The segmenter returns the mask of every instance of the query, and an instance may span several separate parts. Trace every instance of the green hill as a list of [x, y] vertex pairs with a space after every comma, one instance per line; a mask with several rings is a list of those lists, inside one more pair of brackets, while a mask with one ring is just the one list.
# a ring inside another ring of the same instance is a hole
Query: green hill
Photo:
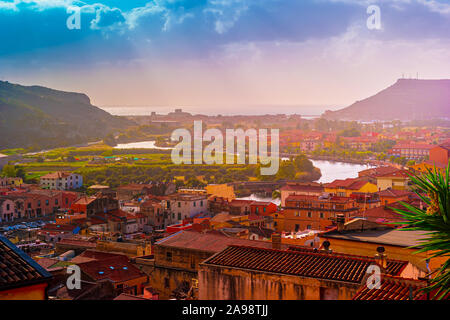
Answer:
[[0, 149], [21, 147], [46, 148], [72, 145], [86, 142], [95, 139], [101, 139], [110, 133], [127, 127], [134, 123], [126, 119], [114, 116], [105, 111], [92, 105], [88, 96], [78, 93], [60, 91], [38, 86], [24, 86], [3, 81], [0, 81]]

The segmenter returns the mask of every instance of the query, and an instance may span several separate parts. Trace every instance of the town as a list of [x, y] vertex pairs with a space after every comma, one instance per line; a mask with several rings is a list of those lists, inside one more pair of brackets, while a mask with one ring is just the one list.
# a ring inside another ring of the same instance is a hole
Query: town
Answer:
[[[326, 183], [283, 180], [275, 183], [245, 182], [246, 187], [256, 193], [263, 191], [274, 198], [257, 200], [236, 196], [238, 183], [206, 183], [196, 188], [171, 181], [122, 184], [116, 187], [94, 184], [87, 186], [83, 175], [68, 171], [55, 171], [40, 175], [38, 184], [26, 183], [21, 177], [3, 175], [0, 181], [0, 253], [7, 276], [0, 286], [0, 299], [23, 299], [80, 300], [88, 299], [115, 300], [251, 300], [318, 300], [426, 299], [422, 289], [427, 286], [429, 274], [443, 265], [445, 257], [433, 257], [431, 252], [416, 253], [409, 247], [417, 245], [423, 231], [401, 231], [403, 218], [395, 209], [401, 209], [404, 203], [423, 209], [429, 206], [415, 190], [411, 177], [434, 170], [444, 174], [449, 162], [450, 144], [446, 130], [440, 135], [432, 135], [429, 139], [439, 139], [440, 143], [427, 146], [426, 141], [395, 144], [389, 152], [396, 159], [404, 156], [406, 163], [383, 161], [357, 173], [357, 177], [338, 179]], [[369, 290], [366, 285], [369, 275], [366, 268], [379, 265], [382, 275], [381, 289]], [[69, 288], [66, 281], [74, 264], [80, 268], [80, 289]], [[355, 141], [357, 150], [367, 149], [369, 142], [375, 143], [380, 135], [372, 134]], [[21, 166], [4, 165], [3, 173], [18, 172]], [[427, 133], [415, 130], [414, 134], [417, 140], [427, 137]], [[300, 148], [314, 144], [299, 139]], [[317, 135], [314, 141], [327, 143]]]

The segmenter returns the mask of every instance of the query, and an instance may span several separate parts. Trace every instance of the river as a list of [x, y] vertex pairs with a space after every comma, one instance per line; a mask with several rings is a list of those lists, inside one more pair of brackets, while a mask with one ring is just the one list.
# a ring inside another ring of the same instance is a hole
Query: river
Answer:
[[[371, 166], [351, 163], [332, 161], [314, 160], [310, 160], [313, 162], [314, 166], [319, 168], [322, 173], [322, 177], [316, 182], [327, 183], [331, 182], [337, 179], [355, 178], [358, 176], [358, 172], [366, 169], [371, 168]], [[240, 199], [260, 201], [270, 201], [278, 205], [281, 203], [280, 199], [273, 199], [252, 194], [252, 195], [248, 197], [238, 198]]]

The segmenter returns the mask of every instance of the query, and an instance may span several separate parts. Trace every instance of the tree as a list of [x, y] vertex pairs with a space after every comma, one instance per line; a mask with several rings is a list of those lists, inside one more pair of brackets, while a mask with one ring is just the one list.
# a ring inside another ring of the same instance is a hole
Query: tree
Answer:
[[[400, 202], [406, 209], [399, 209], [391, 208], [396, 212], [403, 216], [405, 220], [403, 224], [407, 226], [401, 230], [415, 230], [426, 231], [426, 237], [420, 240], [421, 243], [413, 248], [420, 248], [416, 253], [427, 252], [432, 252], [431, 258], [440, 257], [450, 257], [450, 206], [449, 174], [450, 162], [445, 173], [442, 173], [435, 168], [434, 170], [427, 169], [427, 173], [420, 176], [410, 176], [412, 182], [416, 193], [428, 206], [427, 210], [418, 208], [404, 202]], [[450, 258], [448, 258], [446, 262], [437, 270], [430, 282], [430, 286], [424, 289], [427, 292], [432, 292], [435, 299], [444, 299], [450, 292]]]
[[15, 166], [11, 165], [6, 165], [3, 167], [2, 174], [3, 176], [8, 177], [16, 177], [16, 170]]

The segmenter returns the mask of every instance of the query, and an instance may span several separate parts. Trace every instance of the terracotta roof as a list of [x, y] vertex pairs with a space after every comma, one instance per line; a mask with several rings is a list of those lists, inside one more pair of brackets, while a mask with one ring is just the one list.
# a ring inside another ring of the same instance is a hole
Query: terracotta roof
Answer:
[[388, 188], [388, 189], [381, 191], [377, 192], [378, 195], [384, 197], [390, 197], [395, 198], [413, 194], [413, 192], [405, 190], [400, 190]]
[[230, 206], [239, 207], [240, 207], [253, 204], [255, 202], [252, 200], [243, 200], [233, 199], [229, 204]]
[[288, 183], [279, 190], [286, 191], [297, 191], [302, 192], [300, 191], [307, 192], [323, 192], [323, 188], [324, 189], [322, 185], [317, 183], [304, 183], [292, 184]]
[[[262, 248], [238, 246], [229, 246], [226, 249], [203, 262], [203, 264], [254, 270], [258, 271], [291, 275], [328, 280], [351, 282], [352, 283], [361, 283], [369, 266], [376, 263], [375, 260], [368, 257], [344, 255], [340, 254], [294, 250], [278, 250]], [[387, 268], [387, 272], [393, 275], [399, 275], [407, 265], [407, 261], [388, 260]]]
[[76, 205], [88, 205], [97, 199], [98, 198], [92, 197], [83, 196], [74, 203]]
[[376, 177], [396, 177], [409, 178], [409, 176], [408, 171], [404, 170], [399, 170], [399, 169], [396, 171], [384, 174], [379, 175]]
[[74, 173], [67, 172], [57, 171], [59, 172], [55, 172], [49, 173], [41, 177], [41, 179], [57, 179], [66, 178], [72, 175]]
[[30, 257], [4, 237], [0, 235], [0, 291], [20, 287], [22, 287], [49, 281], [53, 277], [46, 270]]
[[395, 167], [391, 166], [381, 166], [383, 167], [378, 167], [364, 170], [359, 172], [359, 176], [368, 176], [375, 177], [380, 176], [394, 172], [400, 170]]
[[377, 230], [353, 231], [343, 232], [341, 233], [335, 230], [332, 230], [321, 234], [320, 237], [327, 238], [332, 238], [352, 241], [372, 243], [384, 245], [389, 245], [403, 247], [408, 247], [420, 245], [420, 239], [426, 238], [426, 232], [422, 231], [406, 231], [406, 230], [391, 228], [393, 229]]
[[[200, 233], [195, 231], [184, 230], [173, 234], [167, 237], [162, 239], [155, 243], [156, 246], [175, 247], [189, 250], [198, 250], [208, 252], [219, 252], [230, 245], [242, 245], [260, 247], [269, 248], [273, 247], [271, 242], [242, 239], [238, 238], [228, 237], [219, 232]], [[281, 245], [287, 249], [288, 245]]]
[[364, 179], [358, 178], [347, 178], [349, 179], [341, 180], [337, 179], [330, 183], [325, 184], [326, 189], [327, 188], [338, 188], [354, 190], [358, 190], [368, 183], [368, 181]]
[[116, 282], [121, 282], [143, 277], [146, 275], [129, 262], [128, 257], [124, 256], [117, 256], [101, 260], [98, 260], [82, 263], [78, 265], [83, 273], [87, 274], [91, 278], [96, 281], [107, 279]]
[[370, 289], [365, 285], [359, 290], [353, 298], [353, 300], [410, 300], [411, 298], [414, 300], [426, 300], [426, 295], [421, 289], [427, 286], [425, 281], [409, 279], [385, 275], [382, 275], [380, 288], [376, 288]]

